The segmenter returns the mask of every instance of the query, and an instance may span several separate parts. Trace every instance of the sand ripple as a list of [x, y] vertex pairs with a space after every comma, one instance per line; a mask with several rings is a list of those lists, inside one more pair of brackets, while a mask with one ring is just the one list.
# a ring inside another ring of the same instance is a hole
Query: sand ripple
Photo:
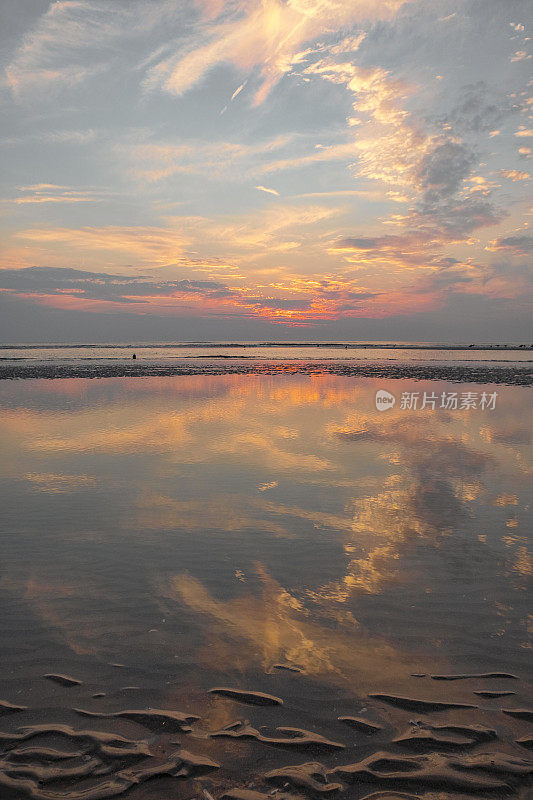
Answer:
[[[143, 708], [102, 711], [66, 707], [63, 713], [97, 721], [92, 728], [54, 722], [31, 722], [46, 715], [46, 709], [34, 709], [4, 701], [0, 703], [9, 730], [0, 731], [0, 799], [5, 800], [103, 800], [124, 794], [155, 779], [178, 780], [187, 784], [183, 791], [161, 793], [157, 780], [142, 798], [193, 797], [215, 800], [307, 800], [333, 795], [352, 800], [410, 800], [483, 798], [526, 797], [533, 778], [533, 735], [527, 729], [533, 712], [526, 708], [489, 709], [458, 702], [450, 693], [455, 684], [444, 681], [438, 701], [377, 692], [362, 699], [360, 716], [320, 716], [329, 734], [281, 723], [309, 714], [286, 696], [285, 704], [279, 697], [256, 690], [220, 687], [204, 691], [201, 716], [168, 708]], [[244, 703], [253, 720], [240, 719], [215, 730], [209, 728], [210, 712], [239, 715]], [[70, 697], [70, 682], [56, 681]], [[419, 711], [421, 719], [410, 720], [407, 712]], [[495, 697], [505, 691], [494, 689]], [[468, 676], [480, 680], [488, 676]]]

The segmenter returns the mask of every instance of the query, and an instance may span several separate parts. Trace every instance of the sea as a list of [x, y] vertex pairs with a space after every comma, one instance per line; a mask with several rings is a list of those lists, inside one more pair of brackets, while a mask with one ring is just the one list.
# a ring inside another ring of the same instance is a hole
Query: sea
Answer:
[[532, 798], [533, 646], [533, 422], [531, 349], [517, 345], [460, 345], [358, 342], [346, 343], [193, 342], [178, 344], [3, 345], [0, 364], [0, 794], [1, 800], [104, 800], [120, 796], [133, 800], [450, 800]]

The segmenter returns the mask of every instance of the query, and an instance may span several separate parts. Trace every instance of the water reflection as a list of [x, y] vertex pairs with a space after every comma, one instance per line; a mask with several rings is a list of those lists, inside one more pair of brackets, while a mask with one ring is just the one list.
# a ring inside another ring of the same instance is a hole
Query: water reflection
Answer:
[[58, 644], [77, 655], [144, 665], [156, 662], [200, 669], [200, 674], [270, 675], [278, 662], [295, 666], [317, 681], [361, 692], [379, 689], [385, 681], [400, 686], [413, 671], [471, 664], [480, 669], [520, 669], [527, 661], [531, 627], [526, 591], [533, 572], [530, 532], [531, 412], [527, 388], [499, 386], [496, 410], [375, 411], [375, 390], [450, 392], [449, 385], [327, 376], [195, 376], [175, 378], [32, 381], [2, 384], [0, 431], [4, 447], [2, 505], [5, 510], [5, 569], [0, 585], [6, 608], [12, 609], [13, 627], [47, 634], [43, 660]]

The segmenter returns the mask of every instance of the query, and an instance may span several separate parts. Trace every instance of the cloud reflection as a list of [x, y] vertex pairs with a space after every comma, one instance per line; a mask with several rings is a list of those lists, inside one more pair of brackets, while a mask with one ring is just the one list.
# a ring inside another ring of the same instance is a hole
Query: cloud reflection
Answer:
[[[71, 382], [66, 394], [54, 390], [55, 383], [37, 383], [30, 409], [22, 386], [2, 389], [0, 429], [15, 479], [2, 499], [18, 533], [32, 542], [38, 519], [45, 552], [3, 580], [2, 589], [23, 598], [39, 619], [76, 653], [106, 654], [109, 626], [143, 652], [152, 647], [146, 632], [157, 627], [157, 646], [163, 658], [174, 658], [182, 618], [193, 620], [182, 645], [196, 664], [216, 663], [221, 670], [270, 671], [277, 662], [295, 664], [317, 679], [348, 685], [359, 674], [360, 685], [417, 669], [411, 654], [384, 625], [388, 618], [401, 633], [407, 623], [399, 599], [409, 593], [420, 601], [448, 592], [441, 575], [448, 570], [459, 593], [475, 579], [480, 586], [497, 586], [512, 619], [516, 592], [521, 595], [533, 570], [530, 546], [524, 534], [530, 514], [527, 485], [531, 441], [525, 435], [529, 410], [521, 387], [501, 387], [496, 410], [375, 411], [374, 398], [381, 381], [325, 376], [213, 376]], [[389, 380], [389, 391], [440, 391], [450, 387]], [[175, 627], [167, 630], [152, 620], [163, 612]], [[423, 617], [426, 633], [440, 622]], [[145, 610], [136, 617], [130, 610], [142, 601]], [[513, 627], [498, 616], [498, 631]]]

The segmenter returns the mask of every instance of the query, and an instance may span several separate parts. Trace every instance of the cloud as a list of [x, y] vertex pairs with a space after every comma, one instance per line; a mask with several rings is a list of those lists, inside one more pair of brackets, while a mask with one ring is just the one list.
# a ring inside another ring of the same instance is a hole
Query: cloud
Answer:
[[171, 0], [154, 0], [150, 3], [139, 0], [124, 3], [119, 0], [111, 4], [100, 0], [52, 0], [47, 9], [38, 19], [30, 31], [26, 32], [6, 69], [7, 82], [13, 92], [19, 99], [26, 98], [39, 99], [63, 92], [101, 74], [115, 64], [121, 48], [127, 58], [132, 41], [141, 42], [156, 28], [180, 21], [184, 17], [182, 8]]
[[218, 295], [227, 288], [222, 284], [211, 281], [183, 280], [155, 282], [147, 276], [140, 276], [133, 278], [128, 276], [104, 273], [96, 273], [67, 268], [31, 267], [15, 270], [0, 270], [0, 287], [4, 290], [11, 290], [21, 294], [63, 294], [68, 291], [89, 298], [110, 299], [115, 300], [133, 296], [173, 296], [178, 293], [194, 293], [216, 291]]
[[[194, 268], [212, 273], [221, 268], [235, 271], [245, 257], [247, 265], [263, 257], [272, 258], [272, 254], [286, 254], [301, 248], [318, 249], [314, 236], [335, 217], [343, 213], [344, 209], [315, 203], [287, 203], [277, 202], [242, 215], [222, 214], [208, 217], [187, 215], [165, 217], [165, 226], [128, 226], [36, 227], [16, 231], [12, 237], [15, 244], [24, 243], [22, 259], [16, 260], [17, 253], [13, 253], [12, 266], [36, 264], [40, 266], [72, 263], [73, 259], [87, 267], [98, 268], [102, 263], [102, 258], [123, 270], [137, 267], [143, 269], [195, 262]], [[4, 264], [9, 264], [9, 251], [4, 251]], [[275, 273], [279, 272], [278, 266], [269, 264]]]
[[89, 144], [96, 140], [97, 134], [95, 130], [90, 129], [84, 130], [67, 130], [41, 131], [14, 137], [6, 137], [0, 139], [0, 145], [8, 146], [19, 145], [34, 142], [56, 144], [62, 146], [66, 145], [81, 146]]
[[81, 228], [37, 228], [24, 230], [17, 233], [15, 238], [38, 244], [45, 244], [48, 248], [53, 242], [65, 247], [72, 253], [74, 249], [82, 253], [101, 251], [126, 254], [147, 265], [157, 265], [175, 262], [183, 254], [187, 241], [183, 234], [167, 228], [148, 226], [112, 226], [94, 227], [86, 226]]
[[215, 15], [209, 14], [210, 21], [197, 31], [195, 42], [179, 49], [173, 54], [151, 68], [146, 83], [149, 88], [157, 87], [179, 96], [189, 90], [217, 65], [227, 63], [235, 65], [241, 73], [250, 75], [255, 69], [259, 68], [258, 87], [254, 96], [254, 105], [262, 103], [277, 83], [302, 57], [301, 46], [330, 30], [337, 30], [359, 21], [391, 18], [403, 4], [404, 0], [383, 0], [379, 4], [366, 0], [351, 0], [345, 3], [338, 0], [292, 0], [285, 2], [278, 0], [250, 0], [246, 3], [228, 3], [220, 8], [224, 13]]
[[271, 188], [268, 188], [261, 185], [259, 185], [255, 187], [256, 189], [276, 196], [279, 196], [279, 192]]
[[[509, 27], [508, 9], [495, 0], [458, 7], [456, 3], [344, 0], [119, 0], [58, 0], [28, 14], [31, 25], [6, 60], [15, 100], [7, 98], [22, 136], [3, 139], [2, 144], [20, 143], [20, 151], [13, 151], [15, 181], [0, 209], [8, 225], [4, 266], [82, 266], [103, 281], [101, 295], [86, 278], [64, 282], [65, 274], [57, 275], [59, 291], [42, 296], [26, 288], [19, 296], [87, 311], [117, 302], [130, 313], [172, 314], [188, 305], [187, 313], [302, 325], [360, 317], [380, 318], [436, 309], [453, 296], [523, 297], [527, 243], [523, 200], [527, 174], [512, 167], [529, 154], [525, 64], [509, 64], [510, 53], [525, 51], [524, 32]], [[111, 276], [140, 271], [125, 294]], [[507, 217], [507, 237], [500, 228], [484, 232]], [[233, 111], [220, 119], [218, 112], [225, 101]], [[33, 99], [48, 102], [34, 111]]]
[[233, 101], [242, 91], [245, 87], [246, 83], [243, 83], [235, 90], [231, 96], [230, 100]]
[[[443, 246], [449, 241], [450, 231], [444, 231], [441, 240], [437, 237], [431, 240], [423, 230], [412, 230], [401, 234], [376, 237], [341, 237], [332, 243], [331, 252], [341, 254], [345, 260], [363, 275], [374, 274], [380, 269], [387, 274], [389, 286], [392, 281], [400, 282], [396, 292], [387, 292], [382, 288], [374, 306], [383, 303], [389, 310], [393, 307], [398, 309], [430, 307], [437, 308], [443, 307], [459, 294], [514, 300], [519, 297], [525, 302], [530, 293], [527, 271], [518, 264], [493, 265], [477, 262], [471, 258], [463, 259], [443, 255]], [[521, 255], [520, 249], [516, 248], [512, 255]], [[493, 246], [487, 250], [504, 249]], [[383, 287], [381, 282], [376, 286]]]
[[49, 191], [50, 190], [66, 190], [70, 187], [67, 186], [47, 183], [42, 183], [19, 187], [20, 191], [27, 192], [40, 192], [45, 190]]
[[449, 112], [437, 119], [438, 124], [443, 128], [447, 127], [457, 134], [483, 133], [488, 132], [490, 137], [494, 137], [500, 133], [497, 127], [514, 114], [519, 112], [523, 106], [522, 102], [515, 97], [511, 98], [502, 92], [498, 92], [487, 85], [486, 81], [480, 80], [474, 84], [470, 84], [461, 88], [460, 96]]
[[52, 184], [37, 184], [33, 186], [20, 187], [20, 191], [26, 193], [22, 196], [10, 199], [6, 201], [18, 205], [30, 205], [46, 203], [95, 203], [102, 202], [106, 197], [99, 192], [94, 190], [77, 190], [67, 186], [60, 186]]
[[434, 208], [438, 203], [457, 193], [463, 181], [469, 174], [475, 162], [475, 156], [463, 144], [448, 141], [438, 144], [429, 152], [424, 155], [419, 168], [418, 176], [423, 193], [422, 207], [426, 209]]
[[382, 199], [383, 196], [381, 192], [376, 192], [366, 189], [361, 190], [347, 189], [341, 190], [322, 191], [314, 192], [305, 192], [297, 195], [293, 195], [291, 199], [304, 198], [317, 198], [340, 197], [364, 197], [370, 199]]
[[310, 287], [296, 279], [285, 286], [284, 296], [272, 296], [280, 287], [273, 284], [265, 287], [265, 295], [257, 294], [257, 287], [230, 287], [220, 281], [183, 279], [171, 280], [156, 280], [147, 276], [128, 277], [123, 275], [91, 272], [68, 268], [28, 267], [30, 268], [0, 270], [0, 292], [58, 308], [86, 311], [100, 311], [108, 307], [119, 307], [132, 313], [150, 313], [158, 315], [184, 314], [205, 316], [254, 317], [271, 321], [293, 324], [306, 324], [328, 318], [333, 319], [356, 312], [364, 313], [367, 301], [376, 297], [374, 292], [366, 292], [335, 281], [323, 281]]
[[233, 257], [244, 254], [257, 258], [266, 253], [286, 253], [308, 245], [314, 246], [314, 239], [310, 237], [310, 226], [314, 233], [322, 223], [326, 223], [342, 213], [343, 209], [316, 204], [292, 204], [279, 202], [246, 214], [238, 215], [220, 215], [207, 218], [201, 217], [191, 218], [175, 217], [172, 221], [183, 230], [188, 238], [194, 241], [210, 241], [219, 252], [222, 250]]
[[[414, 90], [403, 82], [393, 78], [388, 71], [381, 68], [362, 68], [351, 62], [338, 63], [329, 57], [318, 61], [305, 69], [305, 75], [315, 75], [334, 83], [344, 85], [353, 96], [353, 107], [354, 115], [349, 121], [354, 130], [350, 142], [332, 147], [332, 156], [355, 159], [354, 171], [356, 175], [380, 181], [386, 184], [407, 188], [412, 185], [413, 178], [417, 171], [420, 156], [428, 146], [427, 136], [414, 124], [409, 124], [406, 114], [402, 107], [402, 102]], [[321, 150], [313, 160], [324, 158]], [[329, 151], [324, 147], [325, 156]]]
[[18, 205], [46, 203], [58, 203], [101, 202], [100, 198], [79, 196], [57, 196], [35, 195], [37, 196], [30, 197], [14, 198], [11, 202]]
[[376, 237], [372, 238], [343, 237], [336, 242], [335, 249], [342, 250], [360, 250], [367, 251], [376, 249], [383, 240]]
[[20, 63], [15, 63], [6, 70], [9, 85], [14, 94], [18, 97], [30, 94], [34, 97], [38, 97], [45, 93], [49, 95], [52, 92], [64, 92], [75, 87], [105, 71], [106, 65], [96, 65], [88, 67], [77, 66], [59, 67], [52, 69], [34, 69], [26, 62], [31, 60], [26, 58]]
[[352, 141], [337, 144], [324, 146], [315, 149], [312, 153], [304, 155], [291, 157], [267, 162], [263, 165], [259, 166], [254, 169], [254, 174], [259, 175], [272, 173], [273, 172], [299, 168], [315, 164], [332, 162], [333, 161], [352, 161], [358, 155], [359, 149], [357, 145]]
[[525, 234], [523, 235], [512, 235], [505, 237], [499, 237], [490, 242], [486, 249], [488, 250], [495, 251], [504, 250], [509, 252], [513, 252], [517, 254], [527, 254], [533, 252], [533, 236]]
[[16, 270], [0, 270], [0, 291], [11, 293], [18, 297], [28, 297], [39, 303], [60, 308], [75, 308], [88, 311], [100, 310], [107, 305], [129, 307], [132, 311], [139, 310], [139, 306], [149, 307], [152, 313], [177, 313], [193, 309], [199, 314], [211, 304], [219, 305], [229, 299], [237, 300], [238, 295], [223, 284], [213, 281], [183, 279], [155, 281], [145, 276], [131, 277], [105, 273], [96, 273], [67, 268], [30, 267]]
[[423, 205], [405, 221], [419, 226], [422, 231], [425, 225], [428, 234], [434, 233], [442, 236], [444, 240], [453, 241], [468, 240], [472, 233], [480, 228], [489, 227], [502, 221], [508, 212], [498, 208], [488, 199], [465, 196], [461, 198], [449, 198], [438, 204], [425, 206]]
[[[382, 68], [363, 68], [351, 62], [339, 62], [326, 57], [305, 68], [305, 74], [319, 75], [326, 80], [344, 85], [354, 95], [353, 108], [355, 115], [350, 120], [355, 132], [351, 141], [333, 148], [335, 156], [354, 159], [351, 168], [356, 176], [377, 181], [387, 186], [389, 199], [414, 203], [409, 213], [398, 218], [397, 223], [425, 230], [427, 235], [455, 239], [464, 237], [477, 228], [493, 224], [503, 217], [490, 198], [490, 187], [486, 185], [483, 197], [472, 197], [473, 191], [464, 192], [464, 184], [476, 163], [477, 157], [472, 147], [456, 139], [444, 128], [433, 132], [424, 130], [417, 119], [405, 110], [405, 103], [414, 92], [414, 88], [399, 80]], [[325, 155], [312, 155], [293, 163], [301, 164], [327, 157], [328, 153], [324, 147]], [[290, 162], [275, 162], [263, 168], [289, 166]]]
[[136, 178], [150, 182], [156, 182], [177, 174], [203, 175], [213, 179], [231, 179], [238, 175], [251, 171], [252, 167], [271, 153], [287, 147], [293, 139], [291, 135], [286, 134], [252, 143], [221, 141], [209, 142], [196, 139], [177, 141], [153, 141], [125, 143], [119, 144], [116, 149], [119, 156], [126, 158], [130, 171]]
[[514, 182], [528, 180], [531, 178], [530, 174], [526, 172], [515, 170], [500, 170], [499, 173], [501, 175], [505, 178]]

